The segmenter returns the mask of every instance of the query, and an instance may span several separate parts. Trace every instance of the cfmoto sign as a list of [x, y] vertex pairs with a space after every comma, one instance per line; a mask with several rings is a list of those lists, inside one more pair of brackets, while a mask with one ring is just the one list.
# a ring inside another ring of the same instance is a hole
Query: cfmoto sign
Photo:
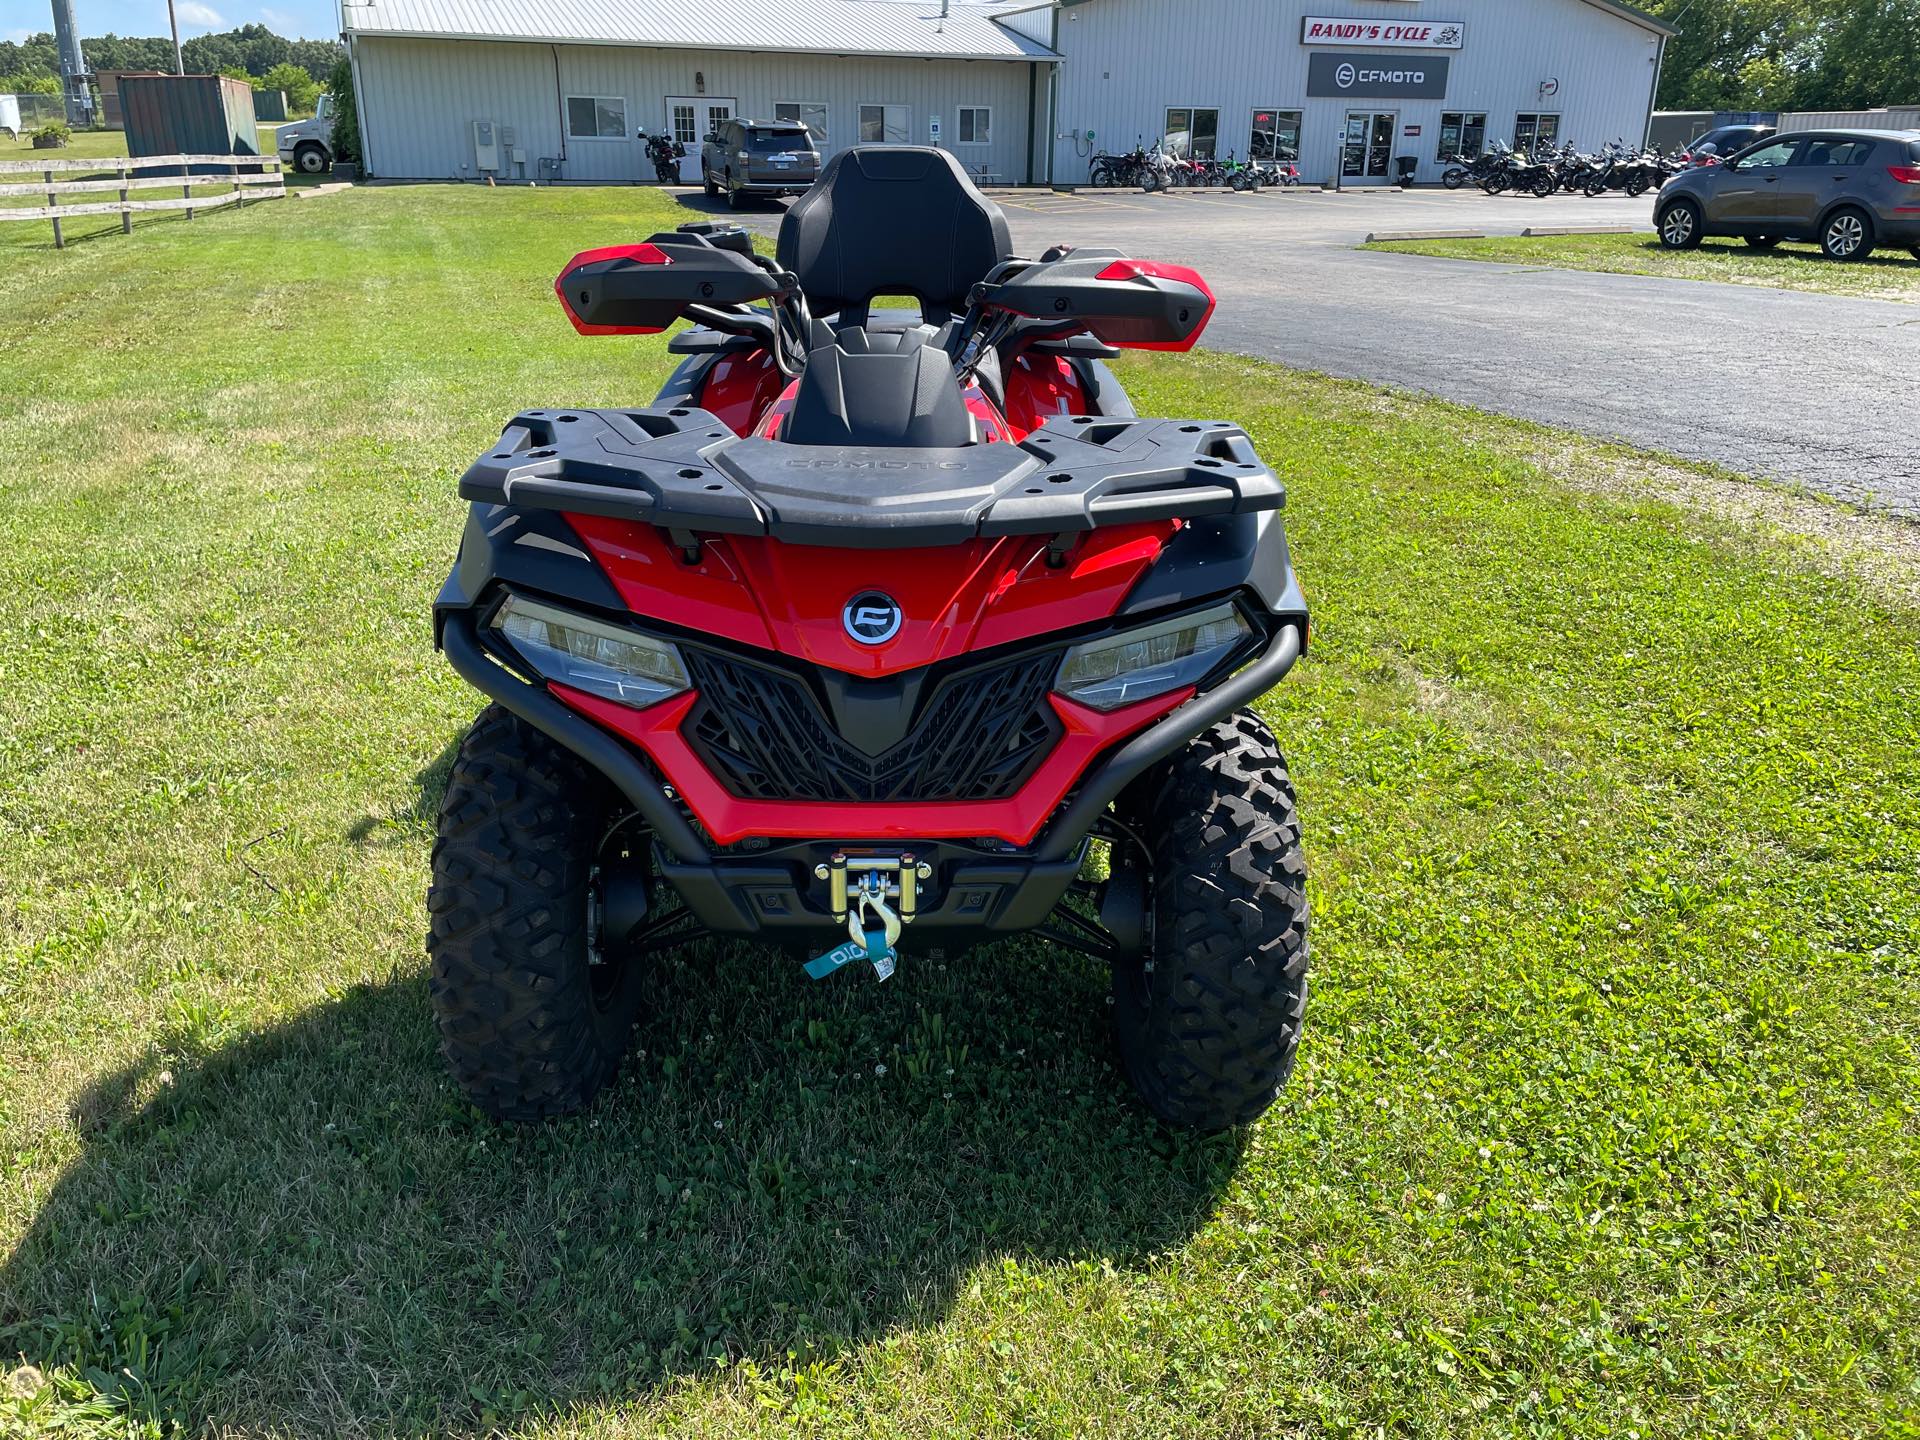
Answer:
[[1308, 96], [1326, 98], [1377, 98], [1440, 99], [1445, 98], [1450, 56], [1396, 56], [1316, 53], [1309, 56]]

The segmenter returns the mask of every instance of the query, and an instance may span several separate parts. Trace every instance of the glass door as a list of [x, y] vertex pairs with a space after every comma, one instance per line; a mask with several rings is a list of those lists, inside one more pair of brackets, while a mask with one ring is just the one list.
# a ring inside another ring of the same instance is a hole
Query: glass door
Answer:
[[1344, 179], [1365, 180], [1385, 180], [1389, 174], [1397, 117], [1395, 112], [1355, 112], [1348, 112], [1343, 143], [1342, 175]]
[[704, 97], [666, 97], [665, 113], [668, 135], [685, 150], [680, 162], [681, 184], [699, 184], [701, 175], [701, 156], [706, 137], [733, 116], [736, 103], [733, 99], [711, 99]]

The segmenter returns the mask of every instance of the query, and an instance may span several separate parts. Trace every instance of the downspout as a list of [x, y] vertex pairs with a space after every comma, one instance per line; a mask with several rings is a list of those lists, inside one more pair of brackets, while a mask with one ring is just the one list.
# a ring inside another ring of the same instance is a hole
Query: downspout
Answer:
[[1036, 134], [1035, 130], [1038, 102], [1038, 81], [1039, 65], [1034, 63], [1029, 65], [1028, 124], [1028, 151], [1025, 168], [1025, 184], [1030, 186], [1034, 183], [1035, 165], [1034, 159]]
[[1650, 92], [1642, 146], [1643, 150], [1650, 146], [1652, 117], [1657, 103], [1657, 94], [1663, 71], [1665, 51], [1669, 37], [1661, 34], [1658, 42], [1654, 68], [1653, 84]]
[[[1057, 143], [1058, 81], [1062, 60], [1055, 60], [1049, 65], [1047, 110], [1046, 157], [1044, 183], [1051, 187], [1055, 182], [1055, 158]], [[1049, 8], [1050, 24], [1049, 48], [1059, 55], [1059, 5], [1055, 4]]]
[[556, 92], [556, 106], [559, 123], [559, 142], [562, 177], [567, 159], [567, 120], [565, 100], [559, 65], [557, 44], [550, 44]]

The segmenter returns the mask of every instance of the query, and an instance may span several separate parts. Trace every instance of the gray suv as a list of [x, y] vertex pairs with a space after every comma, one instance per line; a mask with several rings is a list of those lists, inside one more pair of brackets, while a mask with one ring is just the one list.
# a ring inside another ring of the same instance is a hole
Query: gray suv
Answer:
[[1706, 236], [1734, 236], [1761, 250], [1790, 239], [1818, 243], [1829, 258], [1851, 262], [1866, 258], [1877, 245], [1908, 247], [1920, 259], [1920, 131], [1826, 130], [1777, 135], [1748, 148], [1719, 165], [1688, 170], [1672, 178], [1657, 195], [1654, 218], [1661, 243], [1673, 249], [1694, 249]]
[[702, 182], [709, 198], [725, 192], [731, 208], [737, 208], [750, 196], [798, 195], [808, 189], [819, 176], [820, 159], [807, 127], [803, 123], [733, 119], [724, 122], [706, 138], [701, 157]]

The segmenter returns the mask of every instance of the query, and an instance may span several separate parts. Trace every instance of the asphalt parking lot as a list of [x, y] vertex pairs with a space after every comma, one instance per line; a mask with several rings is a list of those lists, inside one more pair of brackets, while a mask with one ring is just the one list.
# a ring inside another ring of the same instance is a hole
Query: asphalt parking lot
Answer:
[[[1651, 230], [1651, 197], [1487, 197], [1477, 192], [1371, 190], [1330, 193], [1303, 188], [1248, 196], [1229, 192], [995, 191], [1024, 254], [1054, 243], [1115, 245], [1141, 256], [1191, 263], [1206, 275], [1221, 300], [1205, 342], [1212, 347], [1432, 394], [1474, 406], [1809, 487], [1841, 499], [1920, 517], [1920, 459], [1903, 406], [1888, 402], [1920, 374], [1920, 306], [1780, 290], [1358, 251], [1370, 231], [1464, 228], [1516, 235], [1527, 226], [1622, 225]], [[779, 215], [771, 206], [742, 218], [771, 233]]]

